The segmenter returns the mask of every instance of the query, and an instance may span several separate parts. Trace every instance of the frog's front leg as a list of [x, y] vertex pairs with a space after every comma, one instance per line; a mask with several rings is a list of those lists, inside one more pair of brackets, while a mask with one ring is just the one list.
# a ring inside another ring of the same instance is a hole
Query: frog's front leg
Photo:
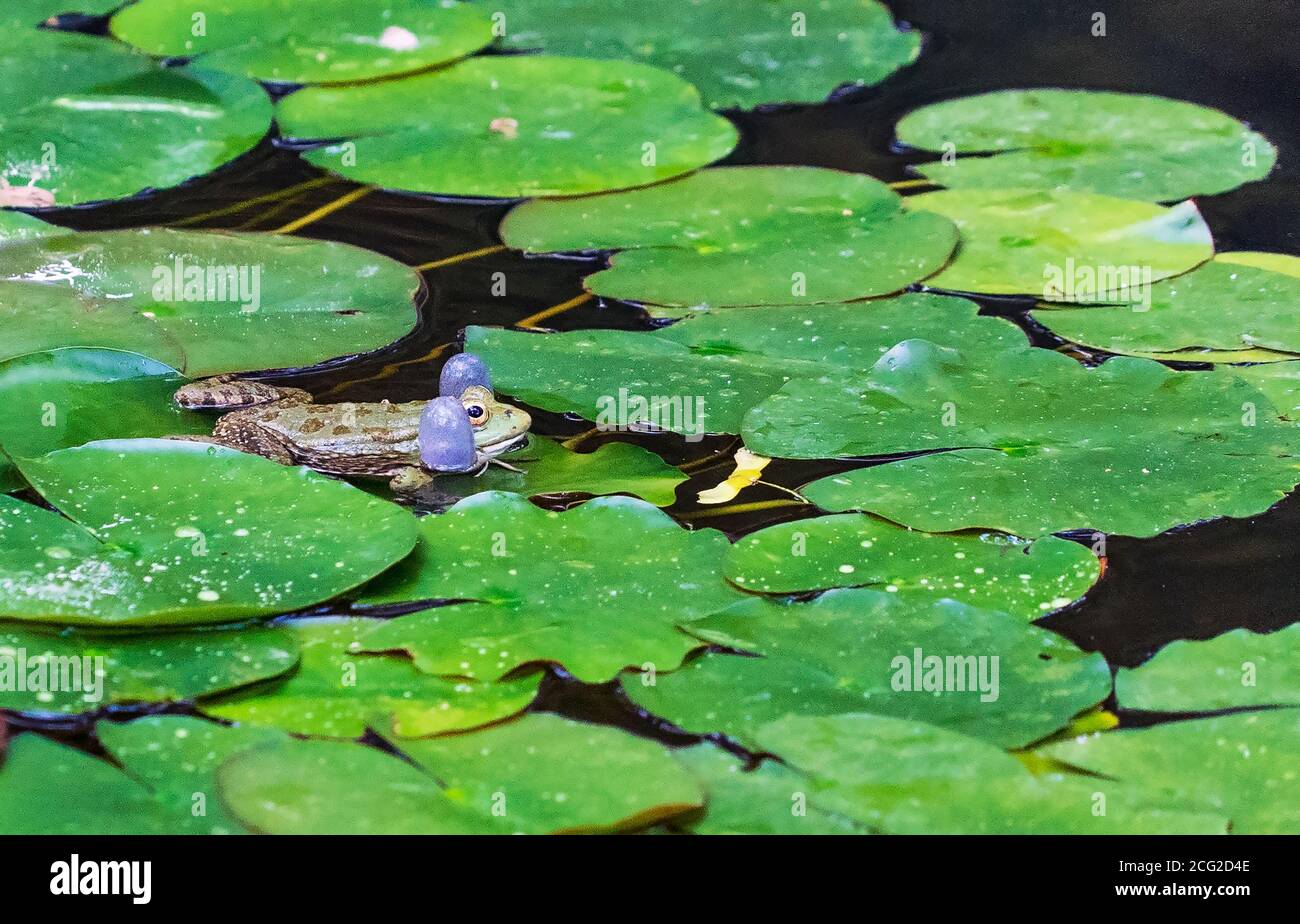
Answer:
[[232, 411], [275, 404], [286, 405], [312, 402], [312, 396], [303, 389], [277, 386], [241, 378], [234, 374], [226, 374], [193, 382], [178, 389], [174, 396], [175, 403], [183, 409]]
[[434, 475], [417, 466], [406, 466], [395, 472], [390, 479], [389, 487], [396, 494], [408, 494], [417, 492], [426, 487], [434, 481]]

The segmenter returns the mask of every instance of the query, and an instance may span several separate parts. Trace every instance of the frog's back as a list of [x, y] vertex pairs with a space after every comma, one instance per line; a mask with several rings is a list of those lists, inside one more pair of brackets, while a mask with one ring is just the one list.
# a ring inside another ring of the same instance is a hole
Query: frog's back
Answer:
[[279, 435], [291, 448], [296, 459], [322, 471], [340, 474], [384, 474], [392, 468], [410, 464], [418, 455], [417, 439], [419, 419], [426, 402], [317, 404], [307, 403], [267, 408], [260, 417], [259, 424]]

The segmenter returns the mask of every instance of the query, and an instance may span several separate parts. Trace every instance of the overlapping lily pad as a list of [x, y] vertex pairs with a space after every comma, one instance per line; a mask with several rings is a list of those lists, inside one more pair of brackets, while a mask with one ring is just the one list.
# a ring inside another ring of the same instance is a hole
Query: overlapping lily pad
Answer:
[[196, 57], [201, 66], [270, 81], [296, 83], [325, 83], [368, 80], [428, 68], [466, 56], [493, 42], [493, 26], [486, 14], [468, 5], [447, 0], [390, 0], [382, 5], [341, 0], [216, 0], [197, 12], [191, 0], [140, 0], [117, 13], [110, 22], [113, 34], [123, 41], [153, 55]]
[[865, 515], [846, 514], [805, 519], [765, 528], [737, 540], [722, 565], [729, 580], [752, 592], [787, 594], [841, 587], [869, 586], [917, 599], [950, 598], [1035, 619], [1080, 597], [1100, 577], [1099, 561], [1088, 547], [1050, 536], [1031, 543], [1016, 537], [993, 533], [937, 534], [912, 531]]
[[670, 670], [697, 644], [675, 627], [718, 611], [744, 597], [720, 575], [720, 562], [730, 546], [723, 535], [713, 530], [687, 531], [651, 504], [627, 497], [598, 498], [565, 512], [544, 511], [517, 495], [486, 491], [458, 503], [445, 514], [421, 520], [421, 541], [414, 554], [369, 585], [358, 602], [379, 604], [428, 599], [472, 601], [437, 607], [378, 624], [363, 638], [366, 651], [408, 651], [419, 668], [432, 674], [492, 680], [530, 663], [555, 662], [586, 682], [607, 681], [625, 667], [649, 662]]
[[11, 241], [33, 237], [49, 233], [57, 233], [63, 229], [23, 212], [7, 209], [0, 209], [0, 244]]
[[62, 206], [127, 196], [149, 189], [169, 187], [212, 170], [256, 146], [270, 127], [273, 106], [264, 91], [248, 78], [201, 70], [166, 68], [107, 39], [37, 28], [53, 6], [47, 2], [10, 1], [0, 16], [0, 70], [25, 76], [0, 87], [0, 173], [16, 186], [33, 182]]
[[63, 347], [96, 347], [137, 351], [192, 376], [304, 365], [384, 346], [408, 332], [416, 321], [411, 298], [421, 283], [412, 269], [378, 254], [344, 244], [272, 235], [147, 229], [109, 232], [48, 234], [3, 245], [3, 270], [0, 274], [0, 318], [7, 332], [0, 358]]
[[688, 435], [740, 432], [744, 414], [794, 378], [816, 382], [831, 374], [868, 370], [896, 343], [915, 336], [946, 343], [963, 343], [968, 350], [995, 353], [1025, 343], [1024, 334], [1006, 320], [978, 316], [978, 307], [970, 301], [927, 294], [906, 294], [868, 304], [825, 306], [813, 312], [795, 307], [698, 315], [654, 332], [591, 330], [544, 335], [469, 326], [465, 346], [486, 359], [499, 389], [536, 407], [619, 424], [620, 400], [626, 411], [639, 399], [663, 398], [671, 412], [659, 413], [653, 422], [668, 430]]
[[1300, 834], [1300, 743], [1300, 709], [1278, 709], [1163, 724], [1147, 728], [1106, 732], [1048, 746], [1045, 755], [1141, 789], [1147, 798], [1177, 811], [1210, 812], [1228, 817], [1234, 834]]
[[560, 442], [532, 434], [526, 447], [501, 455], [501, 460], [523, 470], [518, 473], [494, 466], [477, 476], [446, 476], [438, 478], [437, 489], [462, 498], [486, 490], [505, 491], [529, 496], [569, 493], [600, 495], [618, 493], [632, 494], [661, 507], [674, 504], [676, 487], [689, 479], [680, 470], [666, 463], [656, 453], [628, 443], [613, 442], [603, 445], [591, 452], [576, 452]]
[[1263, 136], [1218, 110], [1178, 100], [1149, 95], [1065, 89], [1003, 90], [944, 101], [911, 112], [897, 124], [898, 139], [914, 147], [957, 154], [956, 159], [917, 166], [919, 173], [946, 187], [982, 189], [1013, 186], [1090, 192], [1151, 201], [1173, 201], [1196, 195], [1213, 195], [1267, 176], [1276, 159], [1277, 151]]
[[1120, 669], [1116, 676], [1116, 697], [1121, 708], [1151, 711], [1190, 712], [1265, 705], [1300, 705], [1300, 624], [1264, 635], [1240, 628], [1205, 641], [1179, 640], [1166, 645], [1150, 660], [1136, 669]]
[[1284, 362], [1246, 367], [1233, 367], [1231, 371], [1257, 388], [1270, 400], [1282, 418], [1300, 423], [1300, 362]]
[[242, 751], [272, 745], [286, 740], [286, 736], [276, 730], [247, 726], [225, 726], [189, 716], [148, 716], [126, 724], [99, 722], [96, 727], [97, 736], [110, 755], [120, 763], [131, 777], [148, 787], [169, 821], [169, 834], [244, 834], [244, 827], [225, 807], [216, 786], [215, 773], [224, 761]]
[[718, 731], [752, 744], [757, 727], [786, 715], [822, 716], [867, 711], [926, 721], [1009, 747], [1024, 746], [1061, 728], [1075, 715], [1103, 700], [1110, 690], [1110, 671], [1100, 654], [1086, 654], [1062, 638], [1003, 612], [973, 607], [951, 600], [930, 601], [867, 589], [832, 590], [808, 603], [782, 604], [763, 599], [745, 601], [716, 616], [683, 625], [685, 630], [703, 641], [763, 657], [714, 654], [695, 659], [678, 672], [658, 674], [651, 685], [635, 675], [624, 676], [623, 687], [637, 704], [689, 731], [699, 733]]
[[1300, 444], [1291, 426], [1268, 414], [1246, 415], [1247, 404], [1267, 406], [1263, 395], [1233, 376], [1223, 372], [1178, 373], [1152, 361], [1120, 357], [1090, 370], [1059, 353], [1034, 348], [1007, 352], [991, 362], [920, 340], [896, 345], [866, 377], [844, 377], [830, 384], [796, 380], [747, 414], [743, 429], [747, 447], [764, 455], [812, 458], [931, 453], [819, 479], [800, 490], [826, 511], [868, 510], [904, 525], [933, 532], [985, 527], [1027, 537], [1082, 528], [1148, 537], [1178, 525], [1221, 516], [1249, 516], [1268, 508], [1300, 481]]
[[1149, 286], [1115, 292], [1106, 300], [1127, 303], [1110, 306], [1071, 307], [1043, 305], [1033, 313], [1034, 318], [1066, 340], [1114, 353], [1196, 361], [1197, 351], [1212, 350], [1211, 361], [1232, 361], [1231, 351], [1266, 349], [1275, 353], [1278, 360], [1293, 359], [1300, 351], [1300, 324], [1297, 320], [1297, 308], [1300, 304], [1300, 258], [1290, 257], [1289, 272], [1273, 271], [1217, 257], [1187, 274]]
[[1071, 267], [1134, 268], [1145, 279], [1156, 280], [1183, 273], [1214, 256], [1209, 228], [1191, 201], [1168, 207], [1090, 193], [1023, 189], [983, 189], [975, 188], [926, 193], [904, 200], [909, 209], [936, 212], [952, 220], [960, 230], [962, 244], [952, 262], [925, 284], [942, 289], [990, 294], [1060, 296], [1058, 280], [1072, 275]]
[[404, 753], [445, 786], [449, 797], [468, 808], [502, 820], [517, 833], [588, 833], [640, 828], [699, 808], [704, 801], [699, 787], [662, 744], [607, 726], [592, 725], [538, 712], [470, 734], [398, 742]]
[[570, 201], [532, 201], [517, 207], [502, 222], [500, 234], [508, 246], [531, 252], [618, 250], [609, 268], [585, 278], [584, 287], [598, 295], [658, 305], [705, 308], [734, 306], [827, 304], [895, 293], [942, 268], [958, 241], [953, 223], [931, 212], [903, 210], [901, 198], [885, 184], [868, 176], [815, 167], [717, 167], [654, 187]]
[[750, 0], [696, 0], [675, 4], [647, 4], [622, 8], [613, 16], [604, 0], [506, 0], [491, 7], [503, 11], [507, 44], [517, 48], [539, 48], [556, 53], [640, 60], [674, 70], [696, 85], [710, 105], [717, 107], [748, 107], [777, 102], [819, 102], [839, 83], [875, 84], [915, 59], [921, 46], [918, 33], [897, 30], [885, 6], [872, 0], [780, 0], [755, 3]]
[[645, 185], [678, 176], [724, 157], [737, 143], [737, 132], [729, 121], [706, 110], [692, 85], [664, 70], [632, 62], [541, 56], [481, 56], [444, 68], [395, 80], [348, 87], [309, 88], [286, 97], [276, 108], [281, 133], [294, 138], [336, 142], [303, 155], [313, 164], [359, 182], [418, 192], [481, 197], [568, 196]]
[[415, 518], [402, 508], [305, 469], [285, 467], [260, 457], [197, 443], [142, 439], [98, 442], [19, 462], [24, 478], [67, 516], [10, 497], [0, 507], [0, 614], [9, 619], [94, 626], [177, 625], [220, 622], [287, 611], [324, 601], [360, 584], [407, 555], [418, 539]]
[[790, 717], [764, 726], [757, 734], [764, 747], [778, 754], [806, 776], [810, 799], [886, 833], [1035, 834], [1208, 834], [1225, 832], [1226, 818], [1211, 808], [1168, 809], [1138, 788], [1100, 779], [1032, 777], [1017, 759], [984, 742], [929, 725], [869, 713], [818, 718]]
[[495, 684], [433, 677], [423, 674], [402, 657], [361, 653], [361, 646], [373, 621], [353, 618], [323, 618], [293, 621], [286, 624], [301, 646], [301, 660], [297, 670], [274, 684], [250, 689], [204, 705], [205, 713], [220, 718], [297, 733], [340, 738], [358, 738], [368, 728], [404, 736], [417, 737], [473, 728], [511, 716], [525, 708], [534, 697], [540, 679], [536, 676]]
[[20, 627], [0, 629], [0, 708], [39, 713], [74, 714], [125, 703], [160, 703], [191, 700], [284, 674], [296, 664], [299, 652], [294, 638], [280, 629], [250, 628], [227, 631], [213, 630], [147, 636], [98, 636], [81, 632], [57, 634]]

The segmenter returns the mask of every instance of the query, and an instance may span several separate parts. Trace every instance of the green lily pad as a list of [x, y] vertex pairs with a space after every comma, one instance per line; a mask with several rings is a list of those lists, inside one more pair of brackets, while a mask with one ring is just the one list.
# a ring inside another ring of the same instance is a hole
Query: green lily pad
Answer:
[[925, 282], [934, 288], [990, 294], [1059, 296], [1058, 279], [1075, 275], [1080, 267], [1129, 271], [1145, 282], [1181, 274], [1214, 256], [1209, 228], [1191, 201], [1168, 207], [1083, 192], [1058, 192], [1022, 189], [950, 189], [910, 197], [904, 201], [908, 209], [936, 212], [956, 222], [962, 243], [951, 264]]
[[402, 508], [305, 469], [286, 467], [256, 456], [198, 443], [143, 439], [98, 442], [18, 462], [25, 479], [50, 503], [58, 505], [66, 516], [11, 498], [0, 505], [0, 615], [8, 619], [94, 626], [182, 625], [221, 622], [288, 611], [325, 601], [364, 582], [406, 555], [418, 539], [415, 517]]
[[117, 38], [147, 53], [160, 56], [198, 56], [201, 66], [274, 82], [325, 83], [371, 80], [436, 66], [468, 55], [493, 42], [493, 26], [487, 15], [463, 3], [422, 0], [391, 0], [381, 5], [339, 0], [313, 0], [309, 5], [296, 0], [219, 0], [203, 5], [202, 31], [198, 31], [193, 0], [141, 0], [115, 14], [110, 25]]
[[511, 492], [527, 496], [568, 493], [597, 495], [619, 493], [635, 495], [662, 508], [674, 504], [677, 486], [688, 480], [687, 476], [651, 451], [632, 444], [615, 442], [607, 443], [590, 452], [575, 452], [559, 441], [531, 435], [527, 446], [503, 455], [499, 459], [524, 470], [516, 473], [499, 467], [491, 467], [478, 476], [446, 476], [438, 478], [437, 489], [462, 498], [486, 490]]
[[1300, 769], [1300, 710], [1280, 709], [1169, 723], [1141, 729], [1111, 731], [1050, 745], [1042, 753], [1074, 766], [1124, 782], [1175, 810], [1221, 814], [1231, 819], [1231, 831], [1238, 834], [1300, 834], [1300, 788], [1296, 787]]
[[865, 515], [849, 514], [804, 519], [761, 529], [736, 541], [722, 565], [727, 578], [752, 593], [792, 594], [832, 588], [869, 586], [918, 599], [955, 599], [1035, 619], [1080, 598], [1100, 576], [1100, 562], [1086, 546], [1049, 536], [1034, 542], [996, 533], [935, 534], [913, 531]]
[[26, 213], [9, 209], [0, 209], [0, 245], [11, 241], [30, 238], [50, 233], [57, 233], [65, 230], [56, 225], [53, 225]]
[[[606, 428], [649, 417], [664, 429], [684, 434], [739, 433], [745, 413], [795, 378], [815, 383], [832, 374], [868, 370], [895, 344], [912, 336], [965, 345], [968, 350], [992, 353], [1026, 344], [1021, 330], [1003, 319], [978, 316], [978, 306], [965, 299], [911, 293], [866, 304], [826, 306], [811, 312], [799, 307], [701, 314], [653, 332], [588, 330], [546, 335], [471, 326], [466, 331], [466, 348], [480, 354], [491, 367], [497, 388], [529, 404], [550, 411], [575, 413]], [[663, 413], [636, 414], [636, 402], [662, 398]]]
[[506, 718], [524, 709], [535, 696], [540, 677], [534, 676], [496, 684], [437, 678], [421, 673], [405, 658], [360, 653], [360, 646], [374, 620], [351, 618], [323, 618], [289, 621], [285, 626], [301, 644], [301, 659], [297, 670], [272, 685], [253, 688], [203, 704], [203, 712], [214, 717], [255, 725], [272, 727], [299, 734], [346, 738], [359, 737], [368, 728], [404, 736], [415, 737], [469, 729]]
[[166, 834], [175, 832], [177, 818], [156, 801], [150, 791], [115, 767], [80, 750], [54, 742], [37, 734], [25, 733], [9, 741], [0, 769], [0, 833], [41, 835], [132, 834]]
[[1230, 371], [1260, 390], [1271, 402], [1283, 418], [1300, 423], [1300, 361], [1245, 367], [1234, 367]]
[[983, 189], [1012, 186], [1089, 192], [1150, 201], [1173, 201], [1191, 196], [1218, 194], [1268, 175], [1278, 154], [1267, 139], [1220, 111], [1192, 103], [1150, 95], [1063, 89], [1001, 90], [944, 101], [911, 112], [897, 124], [898, 140], [926, 150], [985, 155], [919, 165], [915, 170], [946, 187]]
[[89, 233], [55, 233], [4, 244], [0, 289], [0, 316], [7, 334], [0, 358], [63, 347], [94, 347], [137, 351], [192, 376], [306, 365], [383, 346], [409, 332], [416, 318], [411, 299], [421, 282], [413, 269], [375, 253], [344, 244], [272, 235], [144, 229]]
[[1218, 372], [1177, 373], [1151, 361], [1121, 357], [1089, 370], [1061, 353], [1031, 348], [1003, 353], [992, 361], [922, 341], [907, 341], [892, 349], [866, 377], [845, 377], [830, 385], [796, 380], [750, 412], [742, 429], [747, 447], [761, 455], [800, 458], [871, 456], [923, 451], [929, 454], [822, 478], [800, 489], [804, 496], [827, 511], [867, 510], [907, 526], [937, 533], [980, 527], [1030, 537], [1082, 527], [1113, 534], [1151, 536], [1175, 526], [1221, 516], [1245, 517], [1266, 510], [1300, 480], [1300, 443], [1293, 428], [1268, 414], [1245, 415], [1247, 405], [1266, 403], [1263, 395], [1232, 375]]
[[1025, 746], [1063, 727], [1075, 715], [1102, 701], [1110, 691], [1110, 671], [1101, 655], [1083, 653], [1066, 640], [1005, 613], [947, 600], [925, 600], [866, 589], [831, 590], [811, 602], [784, 604], [762, 599], [747, 600], [716, 616], [686, 624], [684, 630], [706, 642], [764, 656], [713, 655], [694, 660], [681, 671], [658, 674], [652, 685], [624, 676], [623, 687], [637, 704], [693, 733], [719, 731], [750, 743], [759, 724], [788, 715], [832, 715], [866, 710], [929, 722], [1009, 747]]
[[776, 0], [691, 0], [687, 3], [628, 6], [613, 16], [605, 0], [507, 0], [489, 5], [504, 14], [505, 42], [515, 48], [540, 48], [555, 53], [640, 60], [673, 70], [698, 86], [708, 104], [717, 107], [748, 107], [777, 102], [820, 102], [840, 83], [875, 84], [916, 59], [920, 48], [920, 35], [898, 30], [885, 6], [872, 0]]
[[544, 511], [518, 495], [486, 491], [455, 504], [446, 514], [421, 520], [421, 541], [414, 554], [369, 585], [357, 602], [379, 604], [430, 599], [473, 601], [441, 606], [378, 624], [364, 636], [365, 651], [409, 651], [419, 669], [437, 675], [492, 679], [502, 677], [523, 664], [555, 662], [580, 679], [595, 683], [608, 680], [625, 667], [650, 662], [670, 670], [697, 644], [675, 626], [714, 613], [744, 597], [720, 575], [720, 562], [730, 546], [722, 533], [707, 529], [687, 531], [653, 505], [627, 497], [598, 498], [564, 512]]
[[1146, 798], [1143, 792], [1104, 779], [1034, 778], [1016, 758], [984, 742], [929, 725], [871, 714], [856, 714], [821, 718], [789, 717], [764, 726], [758, 733], [763, 745], [807, 775], [811, 799], [887, 833], [926, 834], [1201, 834], [1224, 833], [1227, 820], [1211, 810], [1170, 811]]
[[217, 784], [225, 807], [249, 830], [270, 834], [468, 834], [509, 833], [505, 821], [467, 808], [450, 798], [437, 782], [402, 759], [367, 746], [346, 742], [292, 740], [240, 752], [223, 763], [217, 771]]
[[1186, 712], [1269, 705], [1300, 705], [1300, 624], [1264, 635], [1239, 628], [1205, 641], [1179, 640], [1166, 645], [1150, 660], [1136, 669], [1120, 669], [1116, 675], [1116, 697], [1121, 708], [1152, 711]]
[[475, 733], [397, 742], [407, 756], [444, 786], [450, 799], [485, 815], [499, 817], [517, 833], [594, 833], [641, 828], [701, 807], [703, 800], [699, 787], [663, 745], [608, 726], [591, 725], [544, 713], [529, 714]]
[[217, 791], [215, 773], [223, 761], [240, 752], [281, 742], [287, 737], [275, 730], [243, 726], [225, 726], [193, 717], [160, 715], [141, 718], [126, 724], [99, 722], [96, 727], [97, 736], [106, 749], [132, 777], [148, 787], [169, 817], [172, 834], [244, 834], [243, 825], [225, 808]]
[[210, 432], [211, 418], [179, 410], [170, 398], [186, 380], [168, 366], [137, 354], [110, 350], [64, 349], [23, 355], [0, 363], [0, 401], [7, 412], [0, 419], [0, 448], [11, 455], [30, 457], [108, 437], [132, 438]]
[[677, 751], [674, 755], [698, 781], [706, 793], [707, 805], [705, 813], [697, 818], [673, 822], [695, 834], [764, 834], [795, 835], [868, 833], [869, 828], [846, 817], [825, 811], [808, 801], [808, 779], [774, 760], [766, 760], [748, 772], [735, 757], [710, 744], [701, 744], [694, 747]]
[[105, 38], [36, 28], [54, 6], [48, 3], [23, 3], [0, 14], [0, 71], [25, 75], [0, 89], [0, 173], [14, 185], [32, 184], [53, 195], [56, 205], [69, 206], [167, 187], [209, 172], [255, 147], [271, 127], [273, 104], [260, 86], [244, 77], [194, 69], [166, 68]]
[[500, 233], [506, 245], [530, 252], [618, 250], [609, 268], [585, 278], [583, 286], [597, 295], [667, 306], [706, 307], [827, 304], [890, 294], [935, 273], [946, 263], [958, 240], [953, 223], [930, 212], [904, 211], [901, 197], [885, 184], [868, 176], [817, 167], [719, 167], [653, 187], [569, 201], [531, 201], [514, 208], [502, 222]]
[[[1111, 306], [1069, 307], [1041, 305], [1032, 317], [1066, 340], [1113, 353], [1174, 358], [1172, 352], [1207, 348], [1216, 352], [1263, 348], [1275, 352], [1279, 361], [1300, 354], [1300, 327], [1295, 312], [1300, 302], [1300, 272], [1281, 273], [1216, 258], [1188, 273], [1141, 289], [1116, 292], [1109, 300], [1128, 303]], [[1300, 258], [1290, 258], [1300, 267]]]
[[0, 708], [48, 714], [75, 714], [117, 704], [174, 702], [197, 699], [283, 674], [295, 665], [299, 654], [295, 638], [280, 629], [250, 628], [228, 631], [215, 630], [147, 636], [98, 636], [81, 632], [56, 634], [20, 627], [0, 629]]
[[289, 95], [277, 105], [277, 120], [283, 134], [298, 139], [345, 139], [303, 155], [314, 165], [354, 180], [388, 188], [449, 195], [486, 197], [569, 196], [650, 184], [688, 172], [726, 156], [739, 139], [732, 123], [704, 109], [695, 88], [670, 72], [631, 62], [540, 56], [485, 56], [466, 60], [452, 66], [391, 81], [347, 87], [310, 88]]

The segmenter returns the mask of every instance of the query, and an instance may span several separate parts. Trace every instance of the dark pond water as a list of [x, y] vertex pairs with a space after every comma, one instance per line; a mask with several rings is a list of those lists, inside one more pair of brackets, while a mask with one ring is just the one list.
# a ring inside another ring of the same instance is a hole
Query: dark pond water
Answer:
[[[890, 182], [909, 178], [905, 167], [918, 158], [891, 150], [892, 126], [902, 113], [934, 100], [998, 88], [1056, 86], [1150, 92], [1222, 108], [1267, 135], [1282, 153], [1271, 179], [1198, 202], [1221, 248], [1300, 252], [1296, 217], [1300, 214], [1300, 126], [1295, 99], [1294, 36], [1300, 33], [1300, 4], [1292, 0], [1160, 0], [1074, 3], [1027, 0], [888, 0], [896, 16], [925, 33], [921, 60], [876, 88], [836, 94], [824, 105], [731, 114], [744, 136], [728, 163], [807, 164], [864, 172]], [[1250, 520], [1210, 522], [1147, 540], [1111, 539], [1105, 578], [1084, 600], [1042, 621], [1087, 649], [1102, 651], [1114, 666], [1135, 666], [1171, 639], [1208, 637], [1242, 626], [1264, 631], [1300, 620], [1300, 496], [1293, 494], [1273, 509]], [[329, 178], [269, 141], [226, 169], [177, 190], [98, 208], [50, 213], [50, 219], [85, 230], [154, 224], [270, 231], [301, 223], [300, 234], [362, 245], [416, 266], [499, 244], [494, 230], [506, 204], [450, 202], [373, 191], [330, 212], [357, 185]], [[498, 252], [426, 271], [427, 294], [416, 334], [379, 353], [274, 378], [310, 389], [321, 400], [413, 400], [430, 396], [441, 363], [468, 324], [509, 325], [581, 295], [580, 279], [599, 262], [525, 257]], [[739, 500], [761, 508], [723, 515], [692, 503], [696, 492], [726, 477], [734, 439], [689, 445], [674, 437], [646, 436], [638, 440], [694, 473], [669, 512], [684, 522], [721, 528], [733, 537], [776, 522], [815, 514], [778, 491], [756, 485]], [[670, 730], [659, 729], [605, 687], [587, 687], [553, 674], [537, 706], [675, 739]], [[651, 326], [633, 305], [588, 302], [539, 322], [554, 329]], [[774, 463], [764, 477], [791, 488], [851, 464]], [[1023, 319], [1026, 302], [983, 301], [983, 311], [1012, 317], [1041, 347], [1061, 345]], [[582, 433], [584, 424], [539, 412], [535, 431], [551, 435]], [[505, 272], [509, 296], [491, 296], [491, 276]], [[1106, 15], [1106, 36], [1092, 36], [1093, 12]], [[1126, 715], [1128, 724], [1152, 718]]]

